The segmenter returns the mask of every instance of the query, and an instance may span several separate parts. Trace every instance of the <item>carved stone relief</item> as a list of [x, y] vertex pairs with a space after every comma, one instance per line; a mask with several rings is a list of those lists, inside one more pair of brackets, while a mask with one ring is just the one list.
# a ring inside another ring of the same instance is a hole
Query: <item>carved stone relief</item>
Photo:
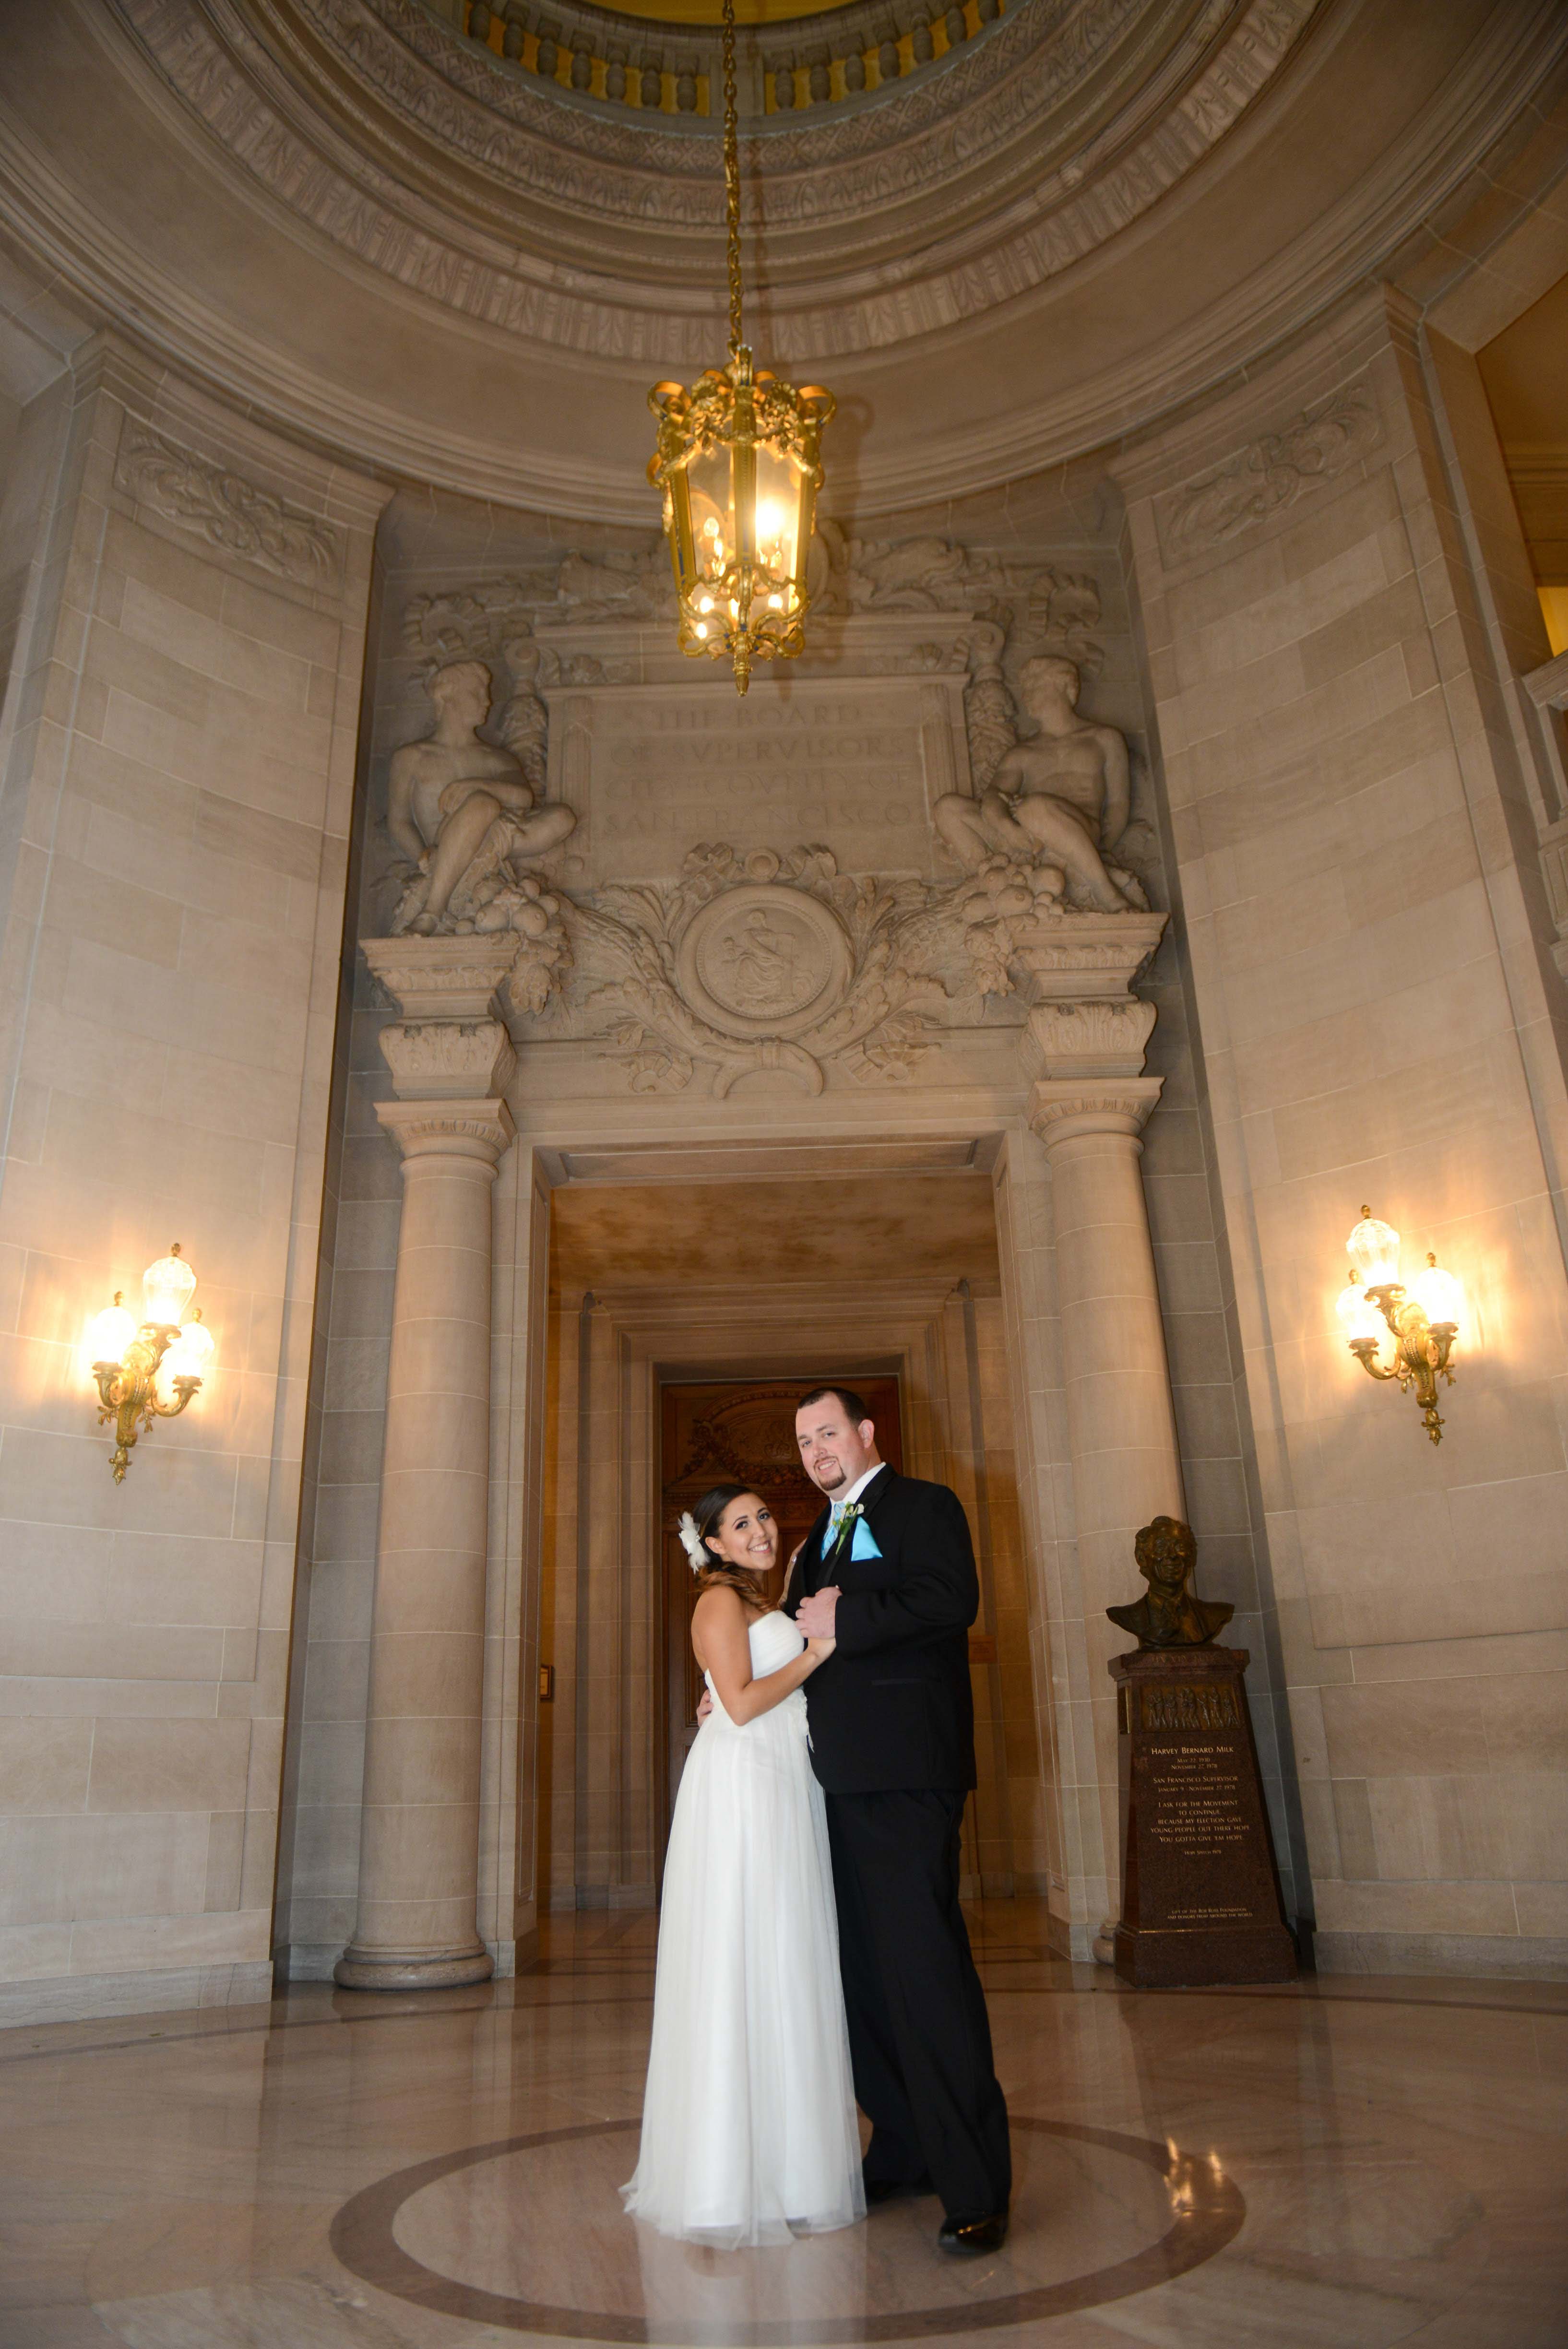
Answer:
[[634, 1091], [684, 1090], [700, 1064], [711, 1066], [718, 1098], [753, 1070], [784, 1070], [814, 1095], [824, 1090], [827, 1064], [839, 1063], [857, 1081], [903, 1081], [941, 1039], [940, 1012], [961, 997], [1025, 989], [1037, 1004], [1065, 992], [1118, 999], [1087, 1004], [1076, 1027], [1068, 1009], [1034, 1041], [1048, 1074], [1056, 1061], [1114, 1072], [1140, 1064], [1154, 1009], [1119, 1001], [1158, 943], [1166, 916], [1127, 909], [1110, 915], [1079, 912], [1057, 900], [979, 938], [964, 887], [842, 874], [832, 854], [822, 846], [738, 855], [728, 844], [702, 845], [691, 851], [673, 887], [610, 885], [566, 903], [586, 1015], [616, 1050]]
[[824, 1061], [839, 1060], [856, 1078], [903, 1078], [938, 1039], [926, 1014], [949, 999], [949, 988], [929, 967], [937, 924], [925, 885], [843, 876], [831, 852], [820, 847], [738, 855], [727, 844], [701, 845], [690, 852], [680, 881], [672, 888], [607, 886], [572, 911], [581, 961], [616, 974], [587, 997], [590, 1010], [612, 1016], [608, 1034], [624, 1054], [632, 1090], [683, 1089], [699, 1061], [711, 1064], [720, 1098], [748, 1071], [786, 1070], [813, 1094], [825, 1089]]
[[128, 420], [123, 430], [115, 475], [116, 486], [135, 502], [184, 531], [298, 585], [325, 589], [337, 584], [343, 559], [338, 533], [326, 522], [286, 506], [282, 500], [236, 473], [225, 470], [150, 429]]
[[[902, 1081], [941, 1038], [944, 1008], [980, 997], [1050, 996], [1053, 952], [1068, 970], [1105, 969], [1104, 992], [1123, 991], [1163, 926], [1124, 858], [1147, 828], [1129, 824], [1131, 771], [1123, 736], [1077, 712], [1079, 667], [1103, 664], [1101, 591], [1093, 574], [975, 551], [943, 538], [857, 540], [829, 523], [815, 552], [821, 666], [805, 659], [786, 698], [753, 708], [686, 684], [660, 636], [671, 595], [662, 543], [597, 556], [552, 555], [539, 566], [413, 598], [403, 628], [440, 711], [435, 731], [393, 755], [389, 830], [402, 854], [391, 932], [457, 939], [502, 931], [516, 936], [505, 988], [512, 1007], [611, 1048], [635, 1091], [681, 1090], [703, 1066], [721, 1098], [749, 1071], [780, 1069], [816, 1093], [835, 1063], [857, 1081]], [[752, 823], [815, 802], [843, 837], [783, 853], [745, 835], [685, 850], [704, 815]], [[485, 738], [492, 667], [504, 663], [512, 687]], [[561, 738], [544, 803], [548, 695]], [[1130, 1049], [1126, 1020], [1102, 1047], [1119, 1069]], [[944, 880], [927, 814], [962, 874]], [[568, 860], [555, 857], [586, 809], [593, 812]], [[962, 789], [965, 747], [978, 797]], [[895, 688], [898, 671], [929, 681]]]
[[1147, 1043], [1158, 1017], [1155, 1004], [1128, 997], [1125, 999], [1058, 1001], [1037, 1006], [1029, 1012], [1023, 1061], [1032, 1073], [1048, 1078], [1063, 1077], [1075, 1071], [1088, 1077], [1137, 1076], [1143, 1070]]
[[433, 731], [396, 750], [390, 761], [387, 830], [400, 859], [389, 873], [399, 892], [389, 926], [391, 935], [451, 936], [514, 932], [520, 940], [510, 988], [518, 1009], [542, 1009], [570, 961], [557, 898], [529, 868], [561, 845], [576, 829], [576, 817], [568, 806], [541, 802], [545, 766], [547, 716], [533, 689], [539, 651], [526, 637], [509, 641], [506, 650], [514, 687], [495, 724], [503, 744], [488, 743], [477, 733], [491, 711], [492, 676], [483, 661], [461, 660], [436, 667], [426, 680], [438, 717]]
[[695, 1009], [722, 1028], [790, 1037], [816, 1026], [839, 1006], [851, 982], [854, 960], [849, 936], [835, 911], [799, 890], [769, 879], [734, 888], [697, 914], [681, 938], [676, 959], [681, 995]]
[[[365, 127], [388, 110], [395, 128], [372, 153], [338, 137], [332, 106], [317, 87], [292, 76], [239, 14], [209, 0], [113, 0], [120, 18], [186, 104], [270, 192], [367, 264], [499, 330], [604, 357], [679, 367], [708, 357], [711, 320], [662, 299], [661, 253], [637, 243], [649, 265], [628, 269], [626, 239], [717, 226], [722, 212], [710, 137], [620, 105], [595, 108], [463, 39], [413, 0], [300, 0], [345, 86], [332, 96]], [[1025, 3], [930, 80], [919, 77], [871, 108], [826, 109], [820, 122], [772, 134], [767, 227], [804, 237], [837, 220], [865, 221], [915, 202], [934, 204], [928, 264], [900, 270], [897, 298], [823, 284], [820, 299], [780, 312], [774, 343], [779, 358], [816, 361], [935, 331], [1027, 292], [1122, 232], [1199, 163], [1272, 78], [1309, 22], [1318, 0], [1261, 0], [1177, 13], [1165, 50], [1168, 98], [1149, 120], [1142, 77], [1118, 92], [1119, 112], [1085, 148], [1073, 93], [1116, 47], [1147, 7], [1147, 0], [1086, 0], [1069, 10]], [[461, 200], [416, 203], [397, 167], [410, 134], [450, 152], [455, 176], [476, 167], [530, 217], [512, 251], [554, 253], [569, 232], [575, 264], [593, 273], [594, 293], [579, 293], [561, 268], [545, 272], [498, 255], [498, 243], [466, 218]], [[939, 227], [948, 184], [988, 163], [998, 194], [1030, 191], [1009, 232], [958, 251]]]
[[[671, 618], [676, 606], [669, 559], [661, 542], [647, 548], [591, 558], [573, 552], [557, 558], [551, 566], [411, 599], [404, 611], [404, 636], [410, 649], [430, 659], [494, 658], [545, 622], [649, 621]], [[538, 663], [533, 680], [539, 685], [622, 681], [589, 656], [580, 673], [567, 674], [555, 654], [535, 647]]]
[[995, 960], [1006, 922], [1060, 901], [1106, 913], [1148, 907], [1142, 884], [1120, 860], [1130, 831], [1139, 851], [1145, 844], [1133, 823], [1128, 747], [1117, 730], [1083, 718], [1076, 709], [1081, 682], [1076, 664], [1054, 653], [1034, 655], [1023, 664], [1019, 678], [1022, 719], [1001, 665], [1005, 633], [997, 624], [981, 624], [967, 639], [971, 675], [965, 705], [975, 796], [953, 792], [938, 801], [933, 813], [940, 837], [971, 878], [962, 898], [976, 928], [991, 932], [990, 943], [976, 942], [976, 951]]
[[1316, 481], [1332, 479], [1353, 465], [1377, 442], [1381, 431], [1372, 390], [1366, 384], [1340, 389], [1325, 403], [1305, 410], [1280, 433], [1262, 436], [1206, 477], [1172, 493], [1157, 506], [1163, 549], [1169, 563], [1179, 563], [1222, 543], [1290, 505]]
[[434, 1021], [423, 1024], [394, 1024], [381, 1030], [379, 1046], [392, 1075], [395, 1092], [401, 1098], [478, 1098], [502, 1093], [515, 1067], [515, 1054], [506, 1028], [497, 1019], [472, 1022]]

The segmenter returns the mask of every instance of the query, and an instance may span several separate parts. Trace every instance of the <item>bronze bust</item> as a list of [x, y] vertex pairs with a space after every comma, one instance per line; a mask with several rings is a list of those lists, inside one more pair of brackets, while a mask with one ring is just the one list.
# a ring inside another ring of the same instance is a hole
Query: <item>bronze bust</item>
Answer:
[[1187, 1588], [1196, 1564], [1196, 1540], [1189, 1526], [1162, 1515], [1137, 1534], [1135, 1547], [1136, 1562], [1149, 1586], [1146, 1596], [1133, 1604], [1106, 1609], [1111, 1620], [1137, 1638], [1141, 1650], [1203, 1646], [1213, 1640], [1235, 1611], [1230, 1603], [1201, 1601]]

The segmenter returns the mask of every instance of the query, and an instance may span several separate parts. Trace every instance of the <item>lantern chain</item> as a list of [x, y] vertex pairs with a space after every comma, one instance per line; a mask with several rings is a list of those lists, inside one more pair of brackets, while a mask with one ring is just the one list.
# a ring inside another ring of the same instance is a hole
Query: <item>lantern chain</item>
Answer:
[[736, 95], [734, 0], [723, 0], [722, 26], [723, 98], [723, 152], [725, 181], [730, 342], [732, 352], [738, 350], [742, 340], [740, 190]]

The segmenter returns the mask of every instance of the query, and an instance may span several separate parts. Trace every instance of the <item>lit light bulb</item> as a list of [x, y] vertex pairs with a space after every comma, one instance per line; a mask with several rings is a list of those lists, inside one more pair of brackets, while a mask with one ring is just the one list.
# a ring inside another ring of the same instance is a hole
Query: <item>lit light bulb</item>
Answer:
[[1363, 1206], [1361, 1220], [1353, 1229], [1346, 1242], [1347, 1253], [1364, 1285], [1368, 1288], [1398, 1284], [1400, 1234], [1389, 1225], [1371, 1216], [1370, 1209]]
[[713, 609], [713, 598], [710, 595], [705, 595], [699, 600], [699, 610], [706, 615]]
[[1464, 1297], [1461, 1284], [1456, 1277], [1438, 1266], [1433, 1257], [1428, 1256], [1428, 1265], [1413, 1284], [1412, 1293], [1432, 1326], [1458, 1329], [1464, 1316]]
[[1352, 1345], [1364, 1340], [1380, 1341], [1386, 1326], [1382, 1316], [1354, 1275], [1336, 1300], [1335, 1310], [1346, 1342]]
[[703, 525], [703, 534], [708, 537], [716, 539], [719, 533], [720, 526], [717, 517], [709, 516]]
[[769, 608], [774, 610], [783, 610], [783, 595], [777, 593], [773, 593], [767, 599]]
[[143, 1296], [147, 1320], [161, 1327], [179, 1326], [196, 1285], [196, 1277], [182, 1258], [177, 1241], [169, 1254], [148, 1267], [143, 1277]]
[[114, 1304], [98, 1313], [88, 1325], [83, 1346], [84, 1361], [89, 1367], [98, 1362], [120, 1363], [136, 1335], [138, 1326], [134, 1318], [120, 1301], [120, 1292], [116, 1292]]
[[215, 1342], [197, 1310], [191, 1320], [183, 1325], [165, 1354], [161, 1367], [171, 1380], [176, 1377], [204, 1378], [215, 1354]]
[[710, 632], [706, 623], [699, 620], [694, 626], [693, 633], [700, 639], [705, 639]]

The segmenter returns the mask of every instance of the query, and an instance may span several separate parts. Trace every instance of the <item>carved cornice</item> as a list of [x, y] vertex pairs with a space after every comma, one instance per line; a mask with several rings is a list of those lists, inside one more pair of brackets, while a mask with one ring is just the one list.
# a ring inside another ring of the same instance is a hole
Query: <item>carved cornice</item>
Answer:
[[[710, 362], [722, 337], [708, 137], [632, 121], [428, 26], [523, 107], [556, 110], [537, 133], [542, 184], [524, 188], [443, 138], [439, 107], [460, 98], [498, 137], [524, 120], [449, 85], [365, 0], [339, 3], [412, 66], [414, 99], [400, 111], [299, 0], [57, 0], [17, 16], [0, 133], [0, 213], [13, 240], [90, 318], [118, 320], [176, 370], [353, 463], [543, 512], [639, 526], [649, 512], [639, 450], [625, 436], [630, 382]], [[1550, 0], [1483, 12], [1424, 11], [1413, 24], [1409, 105], [1381, 83], [1382, 149], [1348, 138], [1343, 170], [1330, 141], [1315, 212], [1299, 202], [1306, 168], [1298, 92], [1324, 117], [1342, 92], [1352, 114], [1367, 22], [1354, 0], [1319, 0], [1304, 27], [1293, 4], [1266, 20], [1289, 45], [1223, 129], [1208, 101], [1228, 47], [1253, 19], [1247, 0], [1189, 0], [1144, 10], [1106, 64], [1020, 119], [1012, 144], [988, 146], [998, 88], [981, 80], [1029, 29], [1069, 23], [1024, 4], [929, 79], [762, 133], [805, 190], [797, 221], [769, 226], [757, 328], [772, 357], [811, 366], [878, 417], [835, 480], [859, 516], [901, 512], [935, 481], [950, 497], [994, 487], [1142, 433], [1304, 328], [1438, 223], [1462, 274], [1475, 234], [1446, 227], [1489, 159], [1561, 68], [1568, 16]], [[207, 246], [117, 199], [144, 149], [163, 204], [211, 202], [216, 228]], [[1196, 303], [1188, 264], [1222, 186], [1246, 249]], [[1533, 191], [1495, 176], [1474, 200], [1521, 218]], [[101, 139], [77, 136], [73, 66], [105, 117]], [[1097, 272], [1095, 336], [1077, 333], [1078, 262]], [[923, 137], [948, 140], [940, 168], [903, 180], [905, 158]], [[839, 171], [872, 173], [866, 200], [836, 211]], [[441, 368], [469, 364], [483, 396], [454, 398]], [[475, 326], [458, 363], [440, 318], [456, 310]], [[922, 336], [920, 398], [906, 398], [898, 380]], [[643, 148], [644, 163], [595, 145], [606, 130]], [[251, 254], [245, 292], [231, 290], [225, 255]], [[620, 175], [631, 211], [603, 208], [602, 186]], [[285, 211], [309, 233], [278, 234]]]
[[[242, 16], [235, 0], [113, 0], [123, 20], [180, 97], [250, 174], [334, 242], [409, 287], [507, 331], [603, 357], [685, 368], [711, 358], [716, 297], [670, 268], [671, 231], [703, 265], [722, 210], [711, 140], [628, 114], [560, 104], [553, 84], [518, 74], [407, 0], [260, 0]], [[1119, 37], [1141, 31], [1148, 0], [1081, 0], [1071, 8], [1024, 2], [940, 78], [845, 118], [769, 134], [763, 193], [773, 284], [769, 343], [777, 358], [816, 362], [935, 332], [1044, 284], [1129, 226], [1204, 158], [1272, 78], [1322, 0], [1209, 0], [1162, 57], [1135, 40], [1137, 76], [1110, 120], [1078, 119], [1075, 93]], [[340, 71], [335, 84], [314, 73], [296, 18], [330, 47]], [[593, 286], [579, 293], [552, 256], [556, 249], [595, 269]], [[388, 107], [423, 155], [372, 134]], [[881, 220], [897, 252], [896, 285], [881, 274]], [[504, 190], [538, 214], [533, 229], [500, 202]], [[462, 190], [449, 176], [455, 167], [483, 181]], [[792, 296], [790, 280], [810, 279], [809, 295]]]
[[341, 576], [342, 549], [339, 534], [326, 522], [286, 506], [280, 499], [239, 474], [225, 470], [149, 428], [127, 420], [114, 475], [118, 490], [174, 526], [295, 585], [325, 590], [336, 586]]

